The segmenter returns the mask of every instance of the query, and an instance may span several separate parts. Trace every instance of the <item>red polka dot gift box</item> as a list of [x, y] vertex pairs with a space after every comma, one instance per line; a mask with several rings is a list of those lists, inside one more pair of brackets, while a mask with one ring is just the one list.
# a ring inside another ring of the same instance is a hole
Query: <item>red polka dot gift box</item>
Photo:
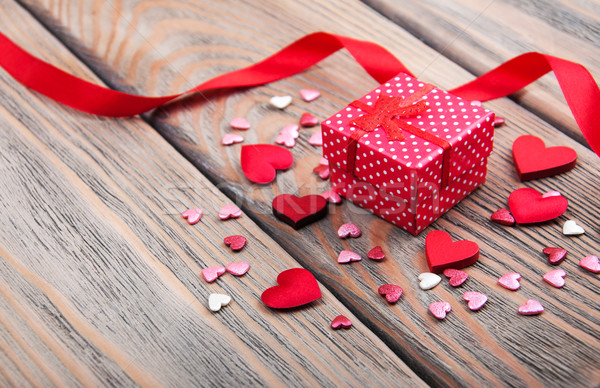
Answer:
[[329, 162], [333, 189], [347, 199], [411, 233], [416, 235], [459, 202], [485, 181], [487, 161], [493, 146], [493, 129], [494, 113], [410, 76], [402, 73], [351, 104], [322, 123], [323, 151]]

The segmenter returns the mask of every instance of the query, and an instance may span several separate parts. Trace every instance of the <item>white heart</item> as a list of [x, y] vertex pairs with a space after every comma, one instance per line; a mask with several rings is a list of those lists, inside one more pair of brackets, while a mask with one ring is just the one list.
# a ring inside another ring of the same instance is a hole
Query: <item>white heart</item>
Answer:
[[577, 225], [576, 221], [574, 220], [570, 220], [566, 221], [563, 227], [563, 234], [566, 235], [580, 235], [585, 233], [585, 231], [581, 226]]
[[436, 274], [432, 273], [421, 273], [418, 277], [419, 282], [419, 287], [424, 290], [428, 290], [433, 288], [438, 285], [441, 281], [441, 277]]
[[292, 101], [292, 97], [288, 95], [284, 96], [275, 96], [270, 99], [269, 103], [273, 106], [280, 109], [283, 109], [290, 105]]
[[214, 293], [209, 295], [208, 304], [211, 311], [215, 312], [220, 311], [221, 307], [225, 306], [229, 304], [231, 300], [231, 297], [227, 295]]

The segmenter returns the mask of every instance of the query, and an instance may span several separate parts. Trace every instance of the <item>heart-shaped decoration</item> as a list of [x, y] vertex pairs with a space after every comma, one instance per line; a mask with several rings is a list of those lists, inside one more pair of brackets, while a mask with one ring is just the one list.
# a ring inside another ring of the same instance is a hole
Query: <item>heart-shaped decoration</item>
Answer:
[[305, 269], [299, 268], [295, 268], [281, 272], [277, 278], [277, 283], [280, 285], [269, 288], [262, 293], [261, 298], [264, 304], [272, 308], [291, 308], [300, 306], [321, 298], [321, 293], [317, 282], [313, 275]]
[[380, 295], [385, 296], [387, 302], [390, 303], [395, 303], [399, 300], [402, 295], [403, 291], [402, 288], [396, 285], [390, 284], [386, 284], [379, 287], [378, 292]]
[[543, 198], [546, 198], [556, 196], [561, 196], [561, 193], [559, 191], [553, 190], [551, 191], [549, 191], [543, 194], [542, 195]]
[[477, 311], [487, 302], [488, 298], [486, 295], [478, 292], [468, 291], [463, 294], [463, 299], [468, 302], [468, 308], [473, 311]]
[[505, 123], [505, 119], [503, 117], [495, 116], [495, 118], [493, 122], [493, 126], [495, 127], [503, 125]]
[[281, 134], [276, 137], [275, 142], [277, 144], [284, 145], [289, 148], [290, 148], [294, 147], [296, 143], [295, 141], [296, 137], [292, 136], [294, 135], [289, 133], [283, 133], [285, 134]]
[[223, 294], [211, 293], [208, 300], [209, 309], [214, 312], [218, 312], [221, 308], [227, 305], [231, 302], [231, 297], [227, 295]]
[[575, 220], [568, 220], [564, 223], [563, 228], [563, 234], [566, 235], [580, 235], [585, 233], [585, 231], [581, 226], [577, 225], [577, 224]]
[[464, 240], [453, 242], [449, 234], [440, 230], [429, 232], [426, 238], [426, 249], [427, 261], [430, 271], [434, 273], [439, 273], [448, 268], [460, 269], [473, 264], [478, 260], [479, 254], [479, 248], [477, 244], [471, 241]]
[[243, 261], [241, 262], [230, 263], [226, 265], [226, 271], [236, 276], [242, 276], [247, 273], [250, 268], [250, 264], [246, 262]]
[[242, 214], [242, 210], [238, 207], [234, 205], [224, 205], [220, 210], [218, 214], [218, 215], [221, 220], [225, 220], [231, 218], [237, 218], [241, 216]]
[[491, 215], [490, 219], [495, 222], [504, 225], [511, 226], [515, 224], [515, 220], [511, 213], [506, 209], [500, 209], [496, 211]]
[[548, 260], [550, 264], [556, 265], [563, 261], [567, 254], [567, 252], [565, 249], [554, 247], [547, 247], [543, 249], [543, 253], [547, 255], [548, 255]]
[[331, 328], [335, 330], [343, 328], [346, 329], [350, 328], [352, 325], [351, 321], [346, 317], [342, 315], [338, 315], [338, 316], [334, 318], [331, 324]]
[[313, 169], [313, 173], [314, 172], [318, 174], [320, 178], [324, 179], [328, 179], [330, 174], [330, 170], [328, 166], [324, 165], [319, 165]]
[[352, 251], [348, 250], [342, 250], [338, 256], [337, 262], [341, 264], [353, 262], [357, 261], [361, 261], [362, 259], [360, 255]]
[[319, 121], [318, 118], [313, 115], [309, 113], [304, 113], [301, 117], [299, 122], [301, 126], [308, 127], [312, 127], [317, 125]]
[[188, 209], [184, 211], [181, 215], [184, 219], [187, 219], [188, 224], [193, 225], [199, 222], [203, 215], [203, 213], [202, 209], [196, 208], [191, 208], [193, 209]]
[[437, 318], [441, 320], [446, 318], [446, 314], [451, 311], [451, 307], [450, 303], [446, 302], [434, 302], [429, 305], [429, 309], [432, 314]]
[[433, 273], [421, 273], [418, 277], [419, 283], [419, 287], [423, 290], [428, 290], [433, 288], [438, 285], [441, 281], [441, 277]]
[[565, 280], [566, 272], [562, 269], [559, 268], [551, 271], [543, 275], [543, 279], [548, 283], [557, 288], [562, 288], [565, 284]]
[[592, 255], [585, 257], [579, 261], [579, 265], [583, 268], [591, 272], [596, 273], [600, 273], [600, 261], [598, 257], [593, 255]]
[[284, 109], [291, 104], [292, 101], [292, 97], [288, 95], [284, 96], [275, 96], [270, 99], [269, 102], [273, 107], [280, 109]]
[[299, 197], [289, 194], [282, 194], [274, 198], [272, 203], [273, 213], [277, 218], [291, 226], [295, 229], [298, 229], [325, 217], [328, 213], [327, 202], [321, 195], [310, 195]]
[[337, 233], [340, 238], [345, 238], [349, 236], [356, 238], [361, 236], [361, 230], [359, 227], [352, 223], [346, 223], [341, 225], [338, 229]]
[[242, 130], [246, 130], [250, 128], [251, 127], [250, 123], [244, 118], [242, 117], [238, 117], [233, 119], [232, 119], [229, 124], [234, 129]]
[[477, 106], [480, 107], [482, 106], [482, 102], [478, 100], [474, 100], [469, 103], [473, 106]]
[[577, 159], [577, 155], [575, 151], [568, 147], [545, 147], [543, 140], [535, 136], [529, 135], [525, 135], [517, 138], [513, 144], [513, 155], [514, 163], [521, 181], [524, 181], [546, 177], [562, 173], [570, 170], [575, 167]]
[[338, 204], [341, 203], [341, 197], [334, 191], [332, 189], [321, 194], [321, 196], [327, 200], [329, 202], [334, 204]]
[[225, 245], [229, 246], [233, 251], [238, 251], [245, 247], [245, 243], [246, 245], [247, 240], [246, 238], [240, 235], [233, 235], [231, 236], [225, 237], [224, 240]]
[[528, 299], [525, 304], [521, 306], [518, 308], [518, 312], [523, 315], [536, 315], [541, 313], [545, 310], [544, 309], [540, 302], [537, 301], [532, 299]]
[[320, 165], [329, 166], [329, 162], [325, 157], [321, 157], [320, 161], [319, 162]]
[[289, 134], [293, 136], [294, 138], [298, 138], [299, 136], [299, 126], [296, 124], [288, 124], [280, 130], [280, 134]]
[[292, 166], [293, 162], [293, 157], [289, 150], [283, 148], [278, 146], [265, 144], [250, 145], [242, 146], [241, 153], [241, 165], [245, 176], [252, 182], [263, 184], [269, 183], [275, 179], [276, 174], [276, 170], [283, 170]]
[[308, 102], [310, 102], [320, 97], [320, 93], [318, 90], [312, 89], [301, 89], [300, 91], [300, 95], [302, 99]]
[[560, 216], [566, 211], [568, 204], [567, 199], [561, 196], [554, 196], [543, 198], [539, 192], [530, 188], [520, 188], [511, 193], [508, 201], [510, 210], [514, 217], [517, 223], [521, 224], [536, 223], [548, 221]]
[[514, 273], [509, 273], [502, 276], [498, 279], [498, 283], [505, 288], [511, 290], [516, 290], [520, 288], [520, 284], [519, 280], [521, 279], [521, 275], [513, 272]]
[[448, 279], [449, 277], [449, 284], [454, 287], [457, 287], [461, 285], [466, 281], [469, 276], [466, 272], [460, 270], [452, 269], [446, 269], [442, 272]]
[[201, 270], [201, 274], [205, 281], [210, 283], [214, 281], [220, 276], [225, 273], [225, 268], [221, 266], [215, 266], [211, 267], [205, 268]]
[[240, 143], [244, 141], [244, 138], [238, 134], [228, 133], [223, 136], [222, 141], [222, 145], [231, 145], [235, 143]]
[[384, 259], [385, 258], [385, 254], [380, 246], [377, 246], [373, 248], [366, 254], [368, 258], [376, 261], [380, 261]]
[[309, 140], [309, 144], [316, 146], [322, 146], [323, 144], [322, 132], [320, 131], [313, 133]]

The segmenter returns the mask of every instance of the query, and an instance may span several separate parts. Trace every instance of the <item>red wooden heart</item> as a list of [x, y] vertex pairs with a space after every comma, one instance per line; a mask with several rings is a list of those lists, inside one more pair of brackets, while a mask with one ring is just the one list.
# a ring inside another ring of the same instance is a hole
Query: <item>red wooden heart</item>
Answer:
[[272, 308], [291, 308], [300, 306], [311, 302], [322, 297], [317, 281], [308, 270], [300, 268], [295, 268], [281, 272], [277, 278], [277, 283], [280, 285], [269, 288], [262, 293], [261, 298], [264, 304]]
[[571, 148], [562, 146], [556, 147], [545, 147], [543, 140], [535, 136], [529, 135], [525, 135], [517, 138], [513, 144], [513, 158], [520, 180], [524, 181], [546, 177], [566, 172], [575, 167], [577, 158], [576, 152]]
[[561, 196], [552, 196], [544, 198], [540, 192], [530, 188], [520, 188], [511, 193], [508, 201], [510, 210], [517, 223], [521, 224], [536, 223], [548, 221], [560, 216], [566, 211], [568, 204], [567, 199]]
[[431, 273], [439, 273], [448, 268], [459, 269], [474, 264], [477, 260], [479, 256], [479, 248], [477, 244], [471, 241], [464, 240], [453, 242], [449, 234], [443, 231], [431, 231], [426, 238], [426, 249], [427, 261]]
[[327, 200], [320, 195], [310, 195], [299, 197], [289, 194], [282, 194], [274, 198], [272, 203], [273, 213], [276, 217], [296, 229], [300, 228], [318, 220], [326, 216], [328, 212]]
[[282, 147], [266, 144], [244, 145], [241, 150], [241, 162], [242, 170], [247, 178], [252, 182], [264, 184], [269, 183], [274, 180], [276, 174], [276, 170], [286, 169], [292, 166], [293, 162], [293, 157], [290, 151]]

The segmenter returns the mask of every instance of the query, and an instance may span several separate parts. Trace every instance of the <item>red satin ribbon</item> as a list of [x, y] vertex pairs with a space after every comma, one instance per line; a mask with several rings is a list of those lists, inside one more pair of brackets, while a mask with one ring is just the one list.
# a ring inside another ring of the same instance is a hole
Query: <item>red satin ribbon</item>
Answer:
[[[120, 92], [90, 83], [63, 71], [33, 56], [19, 47], [0, 32], [0, 66], [25, 86], [73, 108], [97, 115], [115, 117], [136, 115], [155, 108], [183, 95], [210, 89], [246, 87], [259, 85], [278, 80], [299, 73], [342, 48], [346, 48], [359, 64], [379, 83], [383, 83], [400, 72], [411, 74], [405, 66], [388, 51], [377, 44], [322, 32], [316, 32], [303, 37], [264, 60], [248, 67], [215, 77], [183, 93], [161, 97], [145, 97]], [[464, 98], [484, 101], [505, 96], [517, 91], [550, 71], [554, 71], [569, 106], [584, 136], [596, 154], [600, 155], [600, 123], [596, 116], [600, 111], [600, 91], [592, 76], [583, 66], [566, 60], [538, 53], [527, 53], [511, 60], [469, 83], [450, 91], [454, 94]]]

